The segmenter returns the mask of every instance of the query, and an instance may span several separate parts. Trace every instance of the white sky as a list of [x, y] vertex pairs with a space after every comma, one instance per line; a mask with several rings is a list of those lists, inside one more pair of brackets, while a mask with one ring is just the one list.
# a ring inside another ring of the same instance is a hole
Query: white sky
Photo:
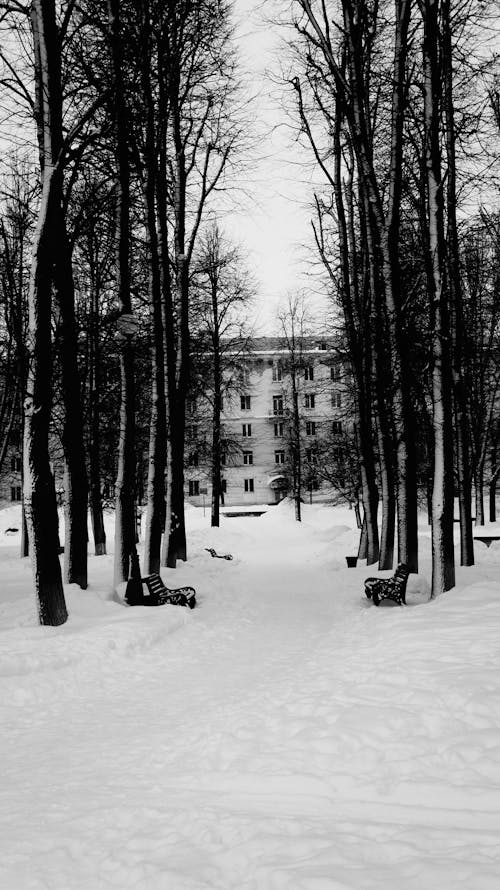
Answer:
[[284, 35], [279, 26], [270, 24], [267, 18], [280, 7], [278, 3], [264, 3], [260, 0], [235, 0], [234, 5], [237, 22], [238, 45], [243, 69], [248, 72], [249, 87], [260, 95], [255, 104], [256, 128], [265, 132], [245, 181], [252, 197], [240, 211], [231, 213], [224, 221], [225, 230], [237, 239], [248, 252], [259, 284], [258, 313], [257, 321], [263, 332], [276, 333], [276, 309], [287, 293], [305, 289], [311, 293], [317, 290], [318, 284], [311, 272], [310, 261], [315, 259], [312, 243], [310, 202], [313, 195], [310, 174], [309, 158], [294, 140], [293, 123], [284, 108], [286, 88], [276, 83], [270, 75], [279, 76], [281, 63], [285, 56]]

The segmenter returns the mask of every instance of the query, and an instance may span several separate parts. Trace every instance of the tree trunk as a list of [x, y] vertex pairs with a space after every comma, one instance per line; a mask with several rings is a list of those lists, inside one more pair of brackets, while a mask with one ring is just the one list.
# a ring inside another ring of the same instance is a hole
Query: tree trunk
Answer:
[[301, 461], [300, 421], [298, 401], [298, 395], [295, 369], [293, 369], [291, 377], [292, 379], [292, 399], [293, 405], [292, 412], [292, 450], [293, 472], [293, 489], [295, 509], [295, 517], [296, 521], [301, 521], [301, 494], [302, 484]]
[[100, 402], [101, 383], [100, 362], [99, 326], [99, 291], [94, 280], [91, 286], [91, 311], [89, 336], [90, 340], [89, 430], [89, 461], [90, 505], [91, 518], [94, 541], [95, 555], [106, 555], [106, 537], [103, 512], [101, 489], [102, 485], [101, 472]]
[[450, 343], [450, 320], [449, 303], [443, 280], [445, 256], [443, 209], [443, 189], [439, 133], [439, 103], [440, 91], [438, 7], [436, 0], [423, 0], [421, 5], [424, 27], [423, 51], [425, 148], [427, 180], [429, 244], [432, 260], [432, 275], [429, 288], [432, 299], [431, 311], [432, 333], [432, 386], [434, 453], [434, 466], [432, 508], [432, 597], [455, 586], [455, 575], [453, 529], [453, 448], [452, 393]]
[[62, 440], [65, 462], [64, 512], [65, 516], [64, 572], [66, 583], [76, 583], [83, 589], [87, 589], [87, 557], [88, 535], [87, 519], [88, 501], [88, 483], [84, 448], [83, 417], [78, 364], [78, 347], [76, 327], [74, 286], [70, 250], [62, 208], [60, 206], [57, 230], [58, 247], [54, 269], [55, 298], [57, 302], [60, 329], [59, 348], [61, 362], [64, 415]]
[[475, 526], [484, 526], [485, 522], [484, 509], [484, 462], [479, 462], [476, 468], [474, 476], [475, 498], [475, 509], [476, 513]]
[[356, 435], [360, 465], [363, 511], [364, 515], [360, 545], [359, 558], [366, 558], [368, 566], [374, 563], [379, 559], [378, 498], [376, 479], [371, 403], [372, 379], [372, 348], [371, 339], [367, 334], [370, 314], [369, 289], [363, 288], [363, 301], [361, 300], [356, 263], [356, 238], [354, 220], [353, 176], [354, 164], [351, 147], [351, 161], [348, 180], [345, 187], [347, 198], [347, 218], [345, 213], [341, 179], [341, 159], [342, 155], [340, 141], [341, 105], [338, 100], [336, 109], [334, 187], [339, 234], [342, 281], [342, 302], [347, 336], [355, 377], [357, 393], [357, 414]]
[[[129, 579], [131, 556], [136, 554], [135, 533], [135, 394], [133, 334], [119, 331], [121, 392], [119, 445], [118, 450], [118, 468], [116, 481], [114, 586]], [[123, 77], [123, 64], [119, 12], [119, 0], [108, 0], [109, 34], [114, 85], [115, 142], [115, 159], [117, 175], [116, 188], [116, 285], [120, 314], [130, 316], [132, 311], [130, 288], [130, 236], [129, 232], [130, 196], [129, 139]]]
[[497, 485], [498, 479], [500, 475], [500, 466], [492, 474], [489, 484], [489, 522], [496, 522], [496, 499]]
[[58, 626], [67, 620], [67, 615], [58, 552], [57, 515], [56, 499], [49, 459], [48, 443], [52, 393], [52, 354], [51, 331], [52, 269], [57, 246], [54, 242], [57, 213], [61, 198], [61, 173], [57, 166], [60, 156], [60, 142], [56, 141], [60, 131], [60, 66], [59, 45], [53, 0], [32, 0], [31, 19], [35, 56], [36, 113], [42, 176], [42, 192], [36, 231], [34, 236], [28, 301], [29, 315], [27, 343], [28, 369], [25, 404], [24, 448], [24, 505], [29, 534], [35, 591], [40, 624]]
[[183, 412], [175, 412], [170, 417], [171, 427], [169, 439], [169, 448], [167, 452], [167, 487], [168, 493], [166, 509], [165, 534], [162, 559], [162, 564], [174, 569], [178, 559], [186, 562], [187, 556], [184, 503], [184, 437], [185, 425]]
[[466, 392], [464, 377], [464, 328], [463, 305], [456, 210], [456, 180], [455, 127], [453, 93], [452, 40], [450, 16], [450, 0], [442, 0], [442, 49], [441, 58], [444, 75], [445, 132], [447, 161], [447, 236], [446, 240], [451, 317], [452, 341], [453, 387], [455, 418], [456, 464], [457, 468], [461, 548], [461, 565], [469, 566], [474, 564], [474, 549], [471, 504], [472, 505], [469, 431]]
[[221, 475], [221, 394], [222, 380], [220, 356], [220, 340], [219, 335], [217, 295], [213, 287], [212, 292], [212, 311], [214, 323], [213, 346], [213, 369], [214, 387], [212, 445], [212, 481], [211, 508], [211, 527], [219, 527], [220, 521]]
[[157, 158], [155, 139], [155, 117], [150, 76], [151, 43], [150, 38], [150, 0], [142, 0], [142, 23], [143, 53], [142, 79], [143, 97], [146, 109], [145, 164], [145, 192], [149, 249], [149, 295], [152, 331], [151, 364], [152, 368], [151, 413], [147, 499], [147, 510], [144, 552], [144, 569], [147, 574], [159, 572], [161, 560], [161, 541], [165, 516], [166, 419], [164, 332], [159, 250], [156, 211]]

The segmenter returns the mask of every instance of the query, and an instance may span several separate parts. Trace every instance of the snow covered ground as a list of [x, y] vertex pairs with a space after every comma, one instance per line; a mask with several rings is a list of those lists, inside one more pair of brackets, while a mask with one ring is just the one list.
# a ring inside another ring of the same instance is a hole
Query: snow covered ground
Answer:
[[[219, 530], [211, 530], [201, 510], [188, 509], [190, 563], [162, 573], [169, 586], [192, 584], [197, 588], [198, 606], [193, 612], [172, 605], [154, 609], [123, 607], [111, 597], [112, 557], [90, 558], [90, 590], [66, 589], [70, 619], [61, 629], [39, 628], [35, 622], [29, 562], [18, 560], [19, 536], [3, 530], [21, 525], [17, 507], [0, 512], [0, 886], [6, 890], [202, 890], [494, 890], [500, 882], [500, 544], [477, 544], [477, 567], [458, 570], [458, 588], [429, 603], [429, 528], [421, 526], [422, 574], [410, 579], [411, 608], [374, 608], [363, 596], [363, 580], [373, 569], [346, 569], [345, 556], [357, 552], [353, 514], [344, 509], [305, 505], [303, 524], [296, 524], [286, 502], [260, 517], [226, 518]], [[204, 547], [233, 555], [233, 561], [212, 559]]]

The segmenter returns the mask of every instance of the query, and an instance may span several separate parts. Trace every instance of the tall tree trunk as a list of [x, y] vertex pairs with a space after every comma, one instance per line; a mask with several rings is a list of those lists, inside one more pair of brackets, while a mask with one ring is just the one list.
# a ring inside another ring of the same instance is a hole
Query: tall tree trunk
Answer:
[[83, 416], [78, 363], [78, 348], [75, 313], [74, 283], [70, 249], [62, 207], [60, 207], [57, 229], [58, 249], [55, 257], [54, 276], [55, 294], [59, 315], [60, 336], [59, 341], [59, 350], [61, 361], [64, 416], [62, 440], [65, 462], [64, 512], [65, 518], [64, 574], [66, 583], [76, 583], [84, 590], [87, 586], [87, 556], [88, 534], [87, 520], [88, 500], [88, 484], [84, 445]]
[[452, 337], [453, 387], [455, 418], [456, 463], [457, 467], [461, 547], [461, 565], [469, 566], [474, 564], [474, 549], [471, 507], [472, 503], [471, 488], [472, 477], [470, 463], [469, 423], [464, 375], [464, 322], [456, 206], [456, 179], [455, 128], [453, 90], [453, 61], [450, 13], [450, 0], [442, 0], [442, 46], [441, 61], [444, 73], [445, 132], [447, 163], [446, 193], [447, 205], [447, 255]]
[[484, 509], [484, 461], [479, 461], [475, 469], [474, 477], [475, 499], [475, 511], [476, 513], [475, 526], [484, 526], [485, 522]]
[[147, 574], [159, 572], [161, 560], [161, 541], [165, 516], [166, 421], [164, 330], [160, 265], [156, 212], [157, 155], [155, 137], [155, 120], [150, 73], [151, 43], [150, 26], [150, 0], [142, 0], [142, 28], [143, 48], [142, 83], [146, 114], [145, 159], [145, 192], [149, 249], [149, 295], [152, 331], [151, 361], [152, 371], [151, 412], [147, 498], [147, 510], [144, 552], [144, 569]]
[[106, 555], [106, 536], [104, 522], [102, 499], [100, 415], [101, 377], [101, 365], [99, 335], [99, 291], [95, 279], [91, 285], [91, 292], [90, 296], [91, 304], [90, 329], [89, 333], [90, 341], [89, 429], [89, 471], [90, 493], [90, 509], [93, 534], [95, 555]]
[[219, 311], [216, 288], [212, 285], [212, 312], [214, 324], [213, 337], [213, 370], [214, 388], [212, 442], [212, 470], [211, 521], [211, 527], [219, 527], [220, 521], [221, 479], [221, 428], [222, 378], [220, 352]]
[[342, 301], [348, 342], [353, 364], [357, 395], [357, 414], [356, 435], [360, 465], [363, 511], [363, 522], [358, 557], [367, 559], [367, 566], [376, 563], [379, 557], [378, 498], [375, 464], [375, 454], [372, 411], [372, 375], [373, 363], [371, 338], [367, 334], [371, 309], [369, 289], [364, 287], [362, 300], [358, 280], [353, 188], [354, 158], [350, 144], [350, 162], [348, 179], [345, 185], [347, 204], [347, 218], [344, 206], [341, 173], [341, 148], [340, 144], [341, 104], [338, 99], [336, 108], [334, 187], [339, 235], [342, 281]]
[[61, 201], [60, 142], [61, 125], [59, 96], [61, 87], [59, 45], [53, 0], [32, 0], [31, 19], [35, 58], [36, 114], [42, 177], [42, 192], [36, 231], [34, 236], [28, 301], [29, 315], [27, 343], [28, 369], [25, 404], [24, 451], [24, 505], [29, 534], [34, 581], [40, 624], [59, 625], [67, 621], [67, 615], [58, 552], [57, 515], [56, 497], [49, 459], [48, 443], [52, 393], [52, 358], [51, 325], [52, 271], [57, 246], [54, 242], [57, 213]]
[[[116, 482], [114, 585], [128, 580], [131, 567], [131, 557], [136, 554], [135, 535], [135, 392], [133, 331], [119, 330], [121, 392], [118, 467]], [[123, 78], [123, 60], [119, 13], [120, 7], [119, 0], [108, 0], [109, 34], [114, 85], [115, 142], [115, 159], [117, 174], [116, 191], [116, 288], [121, 316], [130, 316], [132, 311], [130, 288], [130, 190], [129, 137]]]
[[450, 342], [450, 316], [448, 296], [444, 280], [445, 253], [443, 209], [443, 189], [439, 132], [440, 71], [438, 58], [439, 34], [437, 0], [422, 0], [421, 5], [424, 28], [423, 51], [424, 85], [424, 116], [428, 206], [429, 243], [432, 260], [432, 277], [429, 284], [432, 297], [431, 315], [432, 327], [432, 392], [434, 447], [434, 466], [432, 508], [432, 593], [433, 597], [455, 586], [453, 527], [453, 450], [452, 393]]
[[[500, 466], [497, 466], [492, 472], [489, 484], [489, 522], [496, 522], [496, 499], [497, 485], [500, 474]], [[493, 465], [493, 459], [492, 461], [492, 467]]]
[[293, 490], [295, 509], [295, 517], [296, 521], [301, 521], [301, 500], [302, 480], [301, 457], [300, 418], [299, 410], [297, 385], [295, 368], [293, 366], [291, 375], [292, 383], [292, 451], [293, 473]]
[[184, 503], [184, 449], [185, 415], [190, 365], [189, 356], [190, 346], [189, 323], [189, 268], [186, 250], [186, 161], [182, 137], [179, 98], [179, 71], [170, 78], [171, 87], [170, 92], [173, 139], [175, 151], [174, 211], [175, 225], [174, 235], [176, 272], [175, 289], [176, 334], [174, 354], [172, 338], [171, 347], [167, 352], [167, 361], [170, 384], [168, 390], [168, 435], [170, 443], [169, 456], [171, 462], [169, 473], [171, 483], [167, 490], [165, 537], [166, 565], [175, 569], [178, 558], [186, 562], [187, 556]]

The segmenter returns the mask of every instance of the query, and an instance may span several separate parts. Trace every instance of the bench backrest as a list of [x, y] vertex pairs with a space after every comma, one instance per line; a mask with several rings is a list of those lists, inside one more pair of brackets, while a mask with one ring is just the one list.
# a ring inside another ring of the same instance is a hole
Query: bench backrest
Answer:
[[397, 566], [397, 568], [393, 577], [394, 582], [397, 587], [401, 587], [405, 586], [408, 580], [409, 574], [409, 570], [406, 564], [402, 563]]

